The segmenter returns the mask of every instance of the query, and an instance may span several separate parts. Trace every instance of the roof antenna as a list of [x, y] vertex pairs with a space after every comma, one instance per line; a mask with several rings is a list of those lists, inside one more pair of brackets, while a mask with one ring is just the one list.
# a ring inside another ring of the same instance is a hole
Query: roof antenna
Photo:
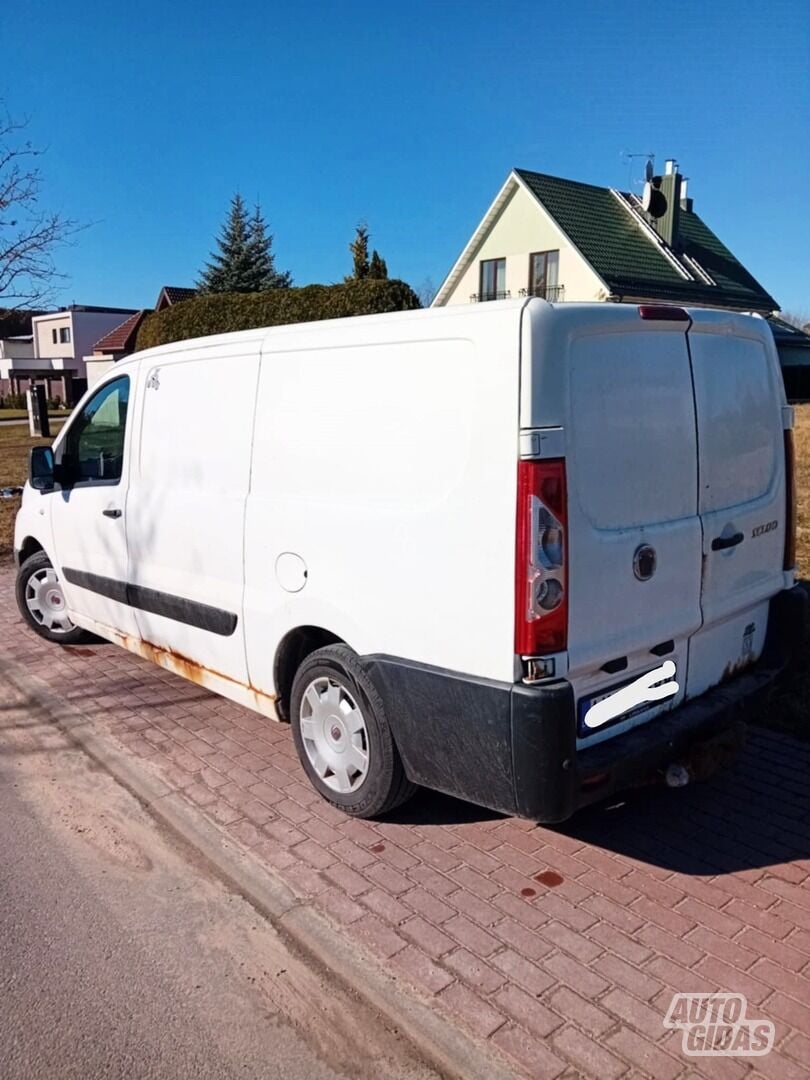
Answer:
[[[651, 152], [632, 152], [625, 149], [620, 152], [620, 158], [627, 163], [628, 168], [627, 183], [628, 190], [635, 186], [636, 187], [643, 188], [645, 181], [649, 182], [653, 175], [655, 155]], [[646, 158], [644, 177], [632, 178], [632, 172], [634, 159], [639, 159]]]

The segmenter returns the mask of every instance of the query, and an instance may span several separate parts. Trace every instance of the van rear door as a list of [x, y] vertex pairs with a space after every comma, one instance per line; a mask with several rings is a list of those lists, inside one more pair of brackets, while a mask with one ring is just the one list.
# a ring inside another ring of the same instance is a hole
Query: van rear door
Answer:
[[783, 567], [786, 528], [783, 395], [778, 364], [770, 331], [764, 321], [720, 311], [690, 310], [692, 321], [688, 334], [698, 428], [698, 474], [699, 510], [703, 533], [701, 605], [703, 626], [690, 642], [687, 696], [694, 697], [755, 661], [763, 651], [770, 598], [785, 587]]
[[[578, 736], [587, 746], [650, 720], [683, 702], [691, 637], [701, 626], [700, 592], [702, 539], [697, 490], [697, 429], [685, 315], [645, 322], [636, 307], [613, 305], [561, 305], [539, 319], [531, 423], [544, 427], [543, 403], [568, 397], [563, 411], [568, 492], [568, 676], [577, 697]], [[596, 713], [585, 723], [589, 708], [626, 685], [662, 669], [678, 684], [677, 692], [628, 709], [595, 725]], [[567, 356], [567, 387], [555, 386], [562, 356]]]

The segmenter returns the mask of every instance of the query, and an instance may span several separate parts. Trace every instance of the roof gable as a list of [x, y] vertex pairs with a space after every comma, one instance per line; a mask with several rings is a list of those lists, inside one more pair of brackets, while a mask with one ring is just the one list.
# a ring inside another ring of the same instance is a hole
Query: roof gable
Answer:
[[595, 286], [604, 288], [605, 284], [576, 248], [559, 223], [536, 198], [514, 170], [508, 177], [438, 290], [431, 306], [436, 307], [444, 306], [447, 299], [454, 291], [503, 217], [511, 212], [515, 199], [521, 196], [528, 200], [529, 206], [541, 213], [556, 238], [546, 246], [553, 248], [563, 243], [570, 244], [573, 255], [595, 279]]
[[[648, 297], [734, 308], [773, 311], [779, 306], [693, 210], [681, 207], [679, 231], [680, 249], [674, 254], [645, 222], [633, 196], [605, 188], [518, 169], [515, 173], [556, 221], [594, 270], [606, 283], [611, 293], [620, 298]], [[689, 264], [675, 257], [682, 254], [697, 261], [716, 284], [707, 284]]]
[[167, 307], [180, 302], [194, 298], [198, 293], [197, 289], [184, 287], [165, 286], [161, 288], [155, 307], [155, 310], [159, 311]]
[[477, 227], [448, 274], [438, 289], [431, 306], [441, 306], [446, 298], [453, 290], [464, 273], [475, 254], [500, 217], [503, 210], [508, 204], [518, 186], [514, 175], [510, 174]]

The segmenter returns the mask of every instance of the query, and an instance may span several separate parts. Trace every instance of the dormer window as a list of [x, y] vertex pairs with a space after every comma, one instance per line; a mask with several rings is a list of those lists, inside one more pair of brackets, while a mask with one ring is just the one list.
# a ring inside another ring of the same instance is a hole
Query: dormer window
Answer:
[[480, 264], [480, 282], [479, 297], [480, 301], [496, 300], [506, 297], [506, 258], [483, 260]]
[[529, 277], [529, 295], [549, 300], [558, 300], [559, 284], [558, 276], [559, 270], [559, 250], [544, 251], [530, 254]]

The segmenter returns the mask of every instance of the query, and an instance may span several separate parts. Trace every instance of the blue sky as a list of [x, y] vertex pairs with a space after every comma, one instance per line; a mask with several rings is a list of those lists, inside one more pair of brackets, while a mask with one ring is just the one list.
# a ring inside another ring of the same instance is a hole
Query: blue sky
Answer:
[[57, 260], [70, 279], [59, 301], [150, 307], [161, 284], [191, 285], [211, 249], [234, 190], [261, 203], [273, 235], [278, 267], [291, 270], [297, 283], [340, 281], [350, 268], [348, 245], [357, 221], [365, 219], [391, 274], [417, 285], [429, 276], [437, 287], [513, 165], [609, 186], [626, 187], [641, 175], [643, 160], [623, 160], [623, 150], [679, 159], [698, 212], [784, 307], [810, 313], [810, 124], [808, 5], [777, 0], [685, 0], [669, 5], [480, 0], [274, 3], [254, 0], [70, 4], [6, 1], [2, 18], [4, 47], [0, 92], [12, 114], [30, 116], [29, 138], [46, 147], [44, 203], [92, 225]]

